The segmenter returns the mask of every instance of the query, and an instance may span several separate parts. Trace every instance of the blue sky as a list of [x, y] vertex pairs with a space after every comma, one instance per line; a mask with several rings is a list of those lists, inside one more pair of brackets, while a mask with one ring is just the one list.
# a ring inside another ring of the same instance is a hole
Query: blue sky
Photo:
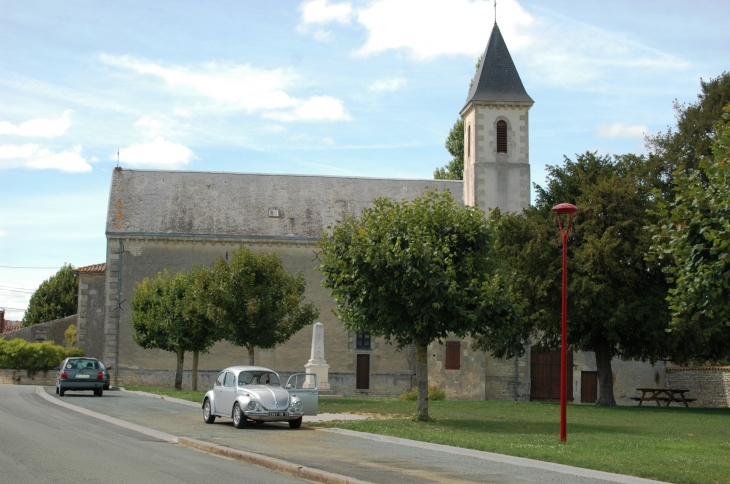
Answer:
[[[465, 100], [477, 57], [483, 51], [494, 21], [493, 2], [476, 0], [252, 1], [52, 1], [0, 1], [0, 306], [9, 308], [7, 318], [20, 319], [33, 289], [64, 263], [81, 266], [105, 261], [104, 223], [111, 175], [119, 150], [122, 167], [217, 171], [344, 175], [378, 177], [431, 178], [434, 169], [450, 160], [443, 143]], [[498, 0], [497, 19], [527, 91], [536, 102], [529, 115], [532, 182], [543, 183], [546, 165], [562, 163], [562, 157], [589, 150], [604, 153], [644, 152], [643, 137], [674, 125], [673, 101], [692, 102], [699, 91], [699, 82], [730, 70], [728, 60], [730, 1], [576, 1]]]

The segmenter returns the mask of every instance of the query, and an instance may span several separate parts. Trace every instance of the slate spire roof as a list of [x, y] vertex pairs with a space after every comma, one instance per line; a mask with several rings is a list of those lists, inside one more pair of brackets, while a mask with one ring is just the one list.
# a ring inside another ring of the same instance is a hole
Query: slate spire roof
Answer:
[[498, 26], [495, 22], [491, 35], [484, 53], [483, 59], [476, 75], [467, 99], [466, 105], [473, 101], [512, 102], [528, 103], [533, 104], [533, 100], [527, 93], [523, 85]]

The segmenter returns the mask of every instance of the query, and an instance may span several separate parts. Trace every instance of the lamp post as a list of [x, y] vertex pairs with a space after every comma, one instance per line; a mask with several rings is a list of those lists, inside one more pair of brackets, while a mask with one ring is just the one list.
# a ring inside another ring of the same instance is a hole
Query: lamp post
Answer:
[[[570, 228], [572, 220], [572, 214], [577, 211], [577, 207], [568, 203], [562, 203], [557, 205], [552, 209], [558, 216], [559, 226], [562, 238], [563, 257], [562, 258], [562, 317], [561, 340], [561, 371], [560, 404], [560, 441], [564, 443], [567, 439], [567, 410], [567, 332], [567, 238]], [[563, 223], [563, 215], [568, 215], [568, 221], [567, 226], [564, 230]]]

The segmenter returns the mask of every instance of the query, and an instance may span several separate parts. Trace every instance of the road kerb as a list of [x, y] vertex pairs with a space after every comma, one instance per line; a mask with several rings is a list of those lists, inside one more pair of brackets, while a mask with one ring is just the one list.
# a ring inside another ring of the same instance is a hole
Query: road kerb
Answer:
[[367, 481], [362, 481], [342, 475], [328, 472], [313, 468], [302, 466], [278, 459], [249, 452], [234, 449], [215, 444], [184, 437], [179, 437], [178, 444], [206, 452], [234, 459], [264, 467], [295, 477], [325, 484], [368, 484]]
[[92, 411], [60, 400], [51, 396], [46, 393], [44, 388], [40, 386], [36, 388], [36, 393], [44, 399], [51, 403], [106, 422], [156, 438], [173, 444], [178, 443], [178, 437], [159, 431], [145, 427], [119, 419]]
[[43, 387], [37, 385], [36, 393], [48, 402], [91, 417], [171, 443], [180, 445], [217, 455], [227, 457], [266, 468], [295, 477], [325, 484], [372, 484], [367, 481], [363, 481], [334, 473], [295, 464], [279, 459], [258, 454], [233, 449], [215, 444], [184, 437], [179, 437], [99, 413], [62, 401], [47, 394]]

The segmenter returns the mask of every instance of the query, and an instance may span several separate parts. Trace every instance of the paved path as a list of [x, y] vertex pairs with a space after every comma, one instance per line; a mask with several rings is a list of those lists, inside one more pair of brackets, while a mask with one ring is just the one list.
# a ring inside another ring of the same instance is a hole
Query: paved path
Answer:
[[[236, 430], [229, 419], [219, 419], [212, 425], [203, 424], [201, 409], [173, 402], [117, 391], [105, 392], [103, 399], [80, 393], [68, 394], [62, 400], [97, 412], [178, 436], [215, 443], [222, 446], [272, 457], [373, 483], [434, 483], [438, 482], [461, 483], [577, 483], [596, 484], [610, 481], [575, 476], [542, 469], [491, 461], [476, 457], [467, 451], [460, 454], [400, 444], [395, 441], [370, 440], [351, 435], [304, 427], [298, 430], [291, 430], [287, 424], [269, 424]], [[55, 398], [54, 390], [51, 386], [45, 390]], [[631, 482], [633, 478], [627, 478], [625, 482]]]
[[[136, 483], [214, 483], [229, 484], [233, 482], [291, 484], [310, 482], [291, 477], [260, 467], [223, 458], [175, 445], [71, 411], [48, 402], [37, 395], [35, 386], [13, 385], [0, 385], [0, 483]], [[82, 400], [83, 397], [68, 400]]]

